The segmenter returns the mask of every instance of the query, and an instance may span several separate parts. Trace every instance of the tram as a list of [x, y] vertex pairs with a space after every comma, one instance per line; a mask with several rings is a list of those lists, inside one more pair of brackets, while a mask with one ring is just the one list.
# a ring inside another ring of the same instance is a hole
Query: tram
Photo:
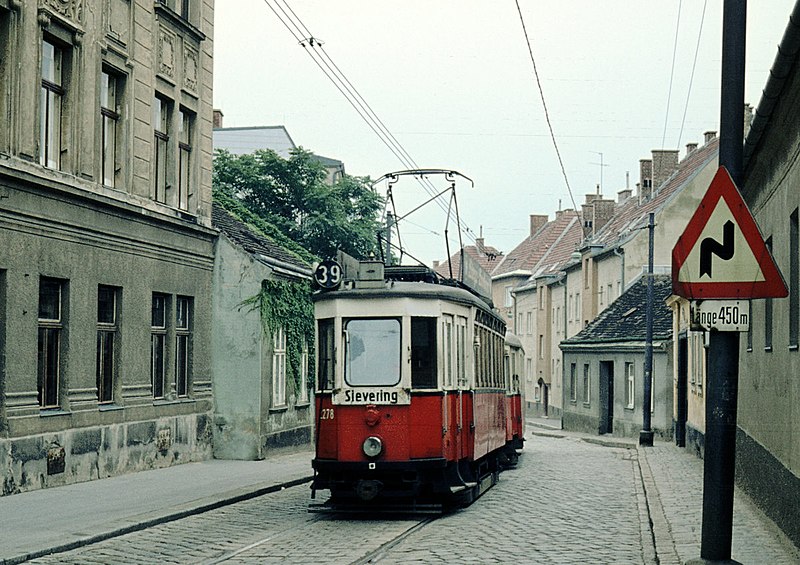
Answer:
[[330, 496], [325, 502], [314, 501], [308, 509], [315, 512], [368, 511], [440, 512], [452, 507], [469, 504], [497, 482], [500, 470], [515, 464], [524, 439], [523, 393], [521, 389], [522, 349], [519, 339], [507, 332], [506, 325], [487, 300], [462, 284], [442, 278], [424, 266], [386, 266], [380, 261], [357, 262], [347, 269], [335, 261], [326, 261], [318, 266], [314, 277], [321, 288], [313, 295], [316, 323], [316, 451], [313, 463], [312, 499], [318, 491], [330, 491]]

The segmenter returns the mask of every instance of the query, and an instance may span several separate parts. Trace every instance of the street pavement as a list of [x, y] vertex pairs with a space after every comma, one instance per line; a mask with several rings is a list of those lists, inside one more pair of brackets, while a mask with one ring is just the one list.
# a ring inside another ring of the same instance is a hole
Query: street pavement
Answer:
[[[0, 564], [18, 563], [53, 552], [76, 548], [120, 534], [140, 530], [306, 481], [311, 477], [310, 450], [277, 455], [263, 461], [208, 461], [124, 475], [107, 479], [0, 497]], [[635, 490], [646, 503], [634, 508], [619, 509], [617, 523], [597, 526], [603, 528], [615, 527], [653, 538], [656, 555], [643, 555], [643, 562], [663, 565], [683, 563], [700, 555], [703, 462], [693, 455], [669, 443], [658, 442], [651, 448], [640, 448], [634, 439], [583, 435], [560, 430], [560, 420], [528, 419], [528, 450], [535, 450], [536, 437], [565, 438], [564, 463], [551, 484], [542, 484], [542, 488], [576, 488], [568, 474], [574, 473], [577, 480], [586, 482], [585, 471], [567, 457], [582, 455], [569, 446], [577, 440], [629, 450], [634, 456], [619, 461], [620, 469], [633, 464], [641, 479]], [[800, 564], [800, 552], [752, 502], [737, 488], [735, 501], [732, 557], [744, 564]], [[564, 544], [565, 563], [569, 563], [569, 528], [576, 525], [574, 517], [589, 513], [591, 509], [569, 508], [549, 508], [551, 527], [542, 529], [540, 542], [548, 544]], [[616, 485], [606, 483], [597, 504], [613, 508]], [[616, 548], [617, 558], [595, 554], [597, 563], [618, 562], [620, 548]], [[518, 496], [516, 504], [534, 503], [534, 497]], [[609, 469], [604, 480], [615, 476], [616, 471]], [[503, 524], [499, 524], [498, 539], [502, 542]]]

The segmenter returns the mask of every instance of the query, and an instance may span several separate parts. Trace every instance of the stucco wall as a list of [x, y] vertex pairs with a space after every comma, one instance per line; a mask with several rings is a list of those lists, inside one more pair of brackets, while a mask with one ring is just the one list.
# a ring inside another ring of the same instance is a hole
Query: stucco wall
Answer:
[[[643, 399], [643, 372], [644, 352], [643, 347], [622, 347], [612, 344], [598, 344], [596, 352], [582, 348], [580, 351], [571, 349], [564, 352], [565, 380], [563, 404], [563, 428], [598, 433], [600, 425], [600, 378], [600, 361], [609, 361], [613, 363], [614, 381], [613, 436], [638, 437], [643, 421], [642, 403]], [[654, 345], [653, 368], [654, 405], [651, 417], [651, 427], [657, 436], [667, 438], [672, 437], [672, 361], [671, 344]], [[634, 362], [635, 372], [634, 409], [627, 408], [625, 401], [625, 362]], [[587, 362], [590, 367], [590, 394], [588, 404], [583, 397], [583, 366]], [[576, 363], [576, 382], [577, 392], [575, 401], [570, 400], [569, 379], [571, 363]]]

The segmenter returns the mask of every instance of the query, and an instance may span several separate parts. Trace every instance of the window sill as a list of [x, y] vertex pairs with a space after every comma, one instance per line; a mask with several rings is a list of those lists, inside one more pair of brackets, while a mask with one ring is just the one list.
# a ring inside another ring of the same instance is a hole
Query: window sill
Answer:
[[66, 416], [71, 415], [71, 412], [65, 410], [61, 408], [41, 408], [39, 413], [40, 417], [47, 417]]
[[98, 408], [100, 412], [108, 412], [119, 411], [124, 410], [124, 407], [113, 403], [108, 403], [106, 404], [99, 404]]
[[788, 350], [791, 351], [798, 351], [800, 348], [798, 345], [799, 344], [793, 344], [788, 346]]
[[174, 399], [168, 399], [162, 398], [154, 399], [153, 404], [155, 406], [167, 406], [172, 405], [194, 403], [195, 400], [191, 398], [187, 397], [179, 397]]
[[591, 407], [591, 403], [589, 402], [584, 402], [583, 405], [585, 408], [589, 408]]
[[765, 352], [772, 352], [773, 349], [772, 346], [765, 346], [764, 349]]
[[287, 412], [288, 410], [288, 406], [286, 405], [281, 405], [283, 406], [278, 406], [269, 408], [269, 412], [270, 414], [275, 413], [280, 413]]
[[309, 401], [304, 401], [302, 402], [298, 402], [295, 406], [295, 408], [307, 408], [311, 406], [311, 402]]

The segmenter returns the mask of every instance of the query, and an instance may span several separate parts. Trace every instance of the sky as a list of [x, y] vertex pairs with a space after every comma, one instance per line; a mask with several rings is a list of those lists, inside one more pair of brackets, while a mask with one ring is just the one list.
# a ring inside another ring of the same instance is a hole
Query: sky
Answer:
[[[627, 187], [636, 188], [639, 160], [650, 156], [652, 149], [679, 149], [683, 159], [686, 143], [703, 143], [704, 132], [719, 130], [722, 0], [517, 0], [336, 0], [217, 0], [214, 19], [214, 107], [223, 110], [225, 127], [284, 125], [296, 144], [317, 154], [343, 161], [348, 174], [377, 179], [388, 173], [413, 167], [455, 170], [473, 181], [456, 180], [456, 201], [465, 230], [461, 240], [466, 246], [482, 235], [486, 243], [507, 254], [529, 234], [529, 214], [549, 214], [576, 206], [598, 190], [608, 199]], [[749, 0], [747, 23], [745, 101], [757, 107], [795, 0]], [[447, 229], [451, 254], [459, 245], [457, 225], [447, 220], [447, 199], [442, 206], [430, 204], [410, 214], [400, 225], [400, 240], [410, 255], [428, 264], [448, 257], [443, 235]], [[393, 154], [315, 62], [298, 40], [310, 37], [322, 44], [314, 50], [325, 53], [397, 142]], [[424, 184], [406, 176], [391, 188], [398, 215], [404, 216], [431, 197], [425, 189], [439, 192], [451, 185], [444, 177], [431, 176]], [[541, 86], [541, 95], [516, 5], [520, 6]], [[377, 183], [375, 189], [385, 196], [387, 183]], [[300, 28], [285, 24], [293, 13]]]

